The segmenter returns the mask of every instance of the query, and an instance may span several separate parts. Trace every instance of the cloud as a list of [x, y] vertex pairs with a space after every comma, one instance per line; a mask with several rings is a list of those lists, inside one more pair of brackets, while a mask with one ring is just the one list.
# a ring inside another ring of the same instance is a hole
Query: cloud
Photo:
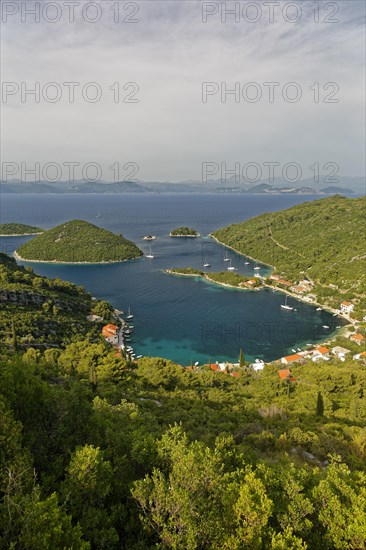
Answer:
[[[62, 89], [61, 101], [35, 103], [31, 96], [22, 104], [19, 92], [2, 105], [4, 142], [2, 160], [28, 163], [58, 161], [99, 162], [103, 167], [105, 180], [113, 176], [108, 168], [115, 162], [137, 162], [140, 167], [140, 178], [146, 180], [180, 180], [200, 177], [202, 161], [235, 163], [276, 161], [282, 163], [296, 161], [304, 167], [304, 177], [313, 163], [338, 162], [341, 174], [360, 175], [364, 173], [364, 30], [365, 4], [357, 1], [320, 3], [319, 24], [314, 21], [313, 2], [298, 2], [302, 14], [297, 23], [290, 23], [282, 16], [287, 2], [274, 3], [275, 22], [268, 21], [268, 5], [258, 2], [262, 15], [257, 24], [227, 16], [227, 22], [222, 24], [220, 11], [202, 22], [203, 2], [148, 1], [138, 2], [138, 13], [132, 15], [134, 2], [98, 2], [103, 14], [96, 24], [83, 20], [81, 11], [88, 2], [75, 3], [75, 23], [69, 23], [65, 1], [58, 2], [62, 12], [62, 20], [53, 24], [46, 21], [21, 23], [19, 14], [9, 17], [3, 28], [3, 82], [25, 83], [30, 88], [39, 81], [41, 91], [48, 82], [56, 82]], [[88, 82], [97, 82], [103, 92], [99, 103], [90, 103], [83, 98], [82, 89]], [[115, 102], [116, 82], [120, 84], [120, 100], [133, 91], [131, 86], [123, 90], [124, 84], [133, 82], [138, 84], [137, 103]], [[216, 82], [220, 90], [202, 103], [202, 82]], [[284, 86], [295, 81], [301, 89], [301, 99], [294, 104], [282, 96], [297, 90]], [[256, 88], [245, 88], [249, 82], [256, 82], [263, 97], [256, 103], [248, 102], [245, 92], [254, 92]], [[70, 104], [64, 82], [80, 82], [75, 90], [75, 103]], [[236, 103], [234, 93], [221, 100], [221, 92], [234, 89], [239, 82], [240, 98]], [[268, 101], [268, 82], [276, 82], [274, 103]], [[114, 22], [115, 12], [111, 8], [117, 4], [119, 8], [119, 23]], [[138, 18], [139, 23], [123, 23], [122, 18]], [[339, 19], [339, 23], [324, 23], [326, 17]], [[324, 88], [329, 81], [337, 84], [339, 91], [335, 93], [335, 85]], [[338, 99], [339, 103], [323, 103], [328, 98]], [[340, 8], [334, 16], [329, 4]], [[294, 18], [297, 13], [289, 9], [288, 16]], [[227, 8], [232, 8], [236, 2], [227, 2]], [[249, 2], [239, 2], [241, 10]], [[43, 8], [51, 2], [41, 2]], [[221, 1], [211, 5], [221, 7]], [[314, 100], [319, 92], [319, 104]]]

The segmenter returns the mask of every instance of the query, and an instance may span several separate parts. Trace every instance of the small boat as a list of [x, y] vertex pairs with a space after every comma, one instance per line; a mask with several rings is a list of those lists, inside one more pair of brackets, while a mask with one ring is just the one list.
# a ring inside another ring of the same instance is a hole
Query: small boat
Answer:
[[334, 312], [333, 317], [335, 317], [339, 314], [335, 313]]
[[330, 326], [326, 325], [321, 326], [325, 329], [329, 329], [329, 327]]
[[204, 262], [203, 267], [211, 267], [211, 264], [209, 264], [208, 260], [207, 256]]
[[97, 218], [101, 218], [102, 216], [102, 215], [101, 211], [99, 211], [96, 217]]
[[292, 307], [287, 305], [287, 294], [285, 298], [285, 303], [283, 304], [281, 304], [281, 308], [291, 311], [295, 308]]
[[134, 319], [132, 318], [134, 317], [131, 313], [130, 306], [128, 309], [128, 314], [126, 318], [128, 320]]
[[154, 235], [146, 235], [148, 236], [144, 236], [143, 239], [144, 240], [149, 241], [156, 240], [157, 237]]
[[226, 250], [224, 260], [222, 261], [227, 262], [231, 261], [230, 260], [230, 257], [229, 259], [228, 255]]
[[245, 262], [244, 265], [249, 265], [251, 263], [249, 262]]
[[256, 266], [255, 265], [254, 270], [259, 270], [262, 268], [260, 266]]
[[300, 353], [301, 349], [302, 348], [297, 348], [297, 352], [298, 350]]
[[291, 350], [293, 351], [291, 352], [296, 353], [296, 350], [294, 349]]
[[233, 267], [230, 259], [230, 263], [228, 267], [227, 266], [227, 270], [231, 271], [235, 271], [236, 269], [234, 266]]
[[316, 311], [322, 311], [322, 309], [323, 308], [320, 307], [316, 308]]
[[150, 251], [148, 255], [146, 255], [146, 258], [153, 259], [154, 257], [153, 253], [152, 255], [152, 249], [150, 244]]
[[139, 359], [143, 357], [143, 355], [139, 355], [135, 358], [138, 359]]

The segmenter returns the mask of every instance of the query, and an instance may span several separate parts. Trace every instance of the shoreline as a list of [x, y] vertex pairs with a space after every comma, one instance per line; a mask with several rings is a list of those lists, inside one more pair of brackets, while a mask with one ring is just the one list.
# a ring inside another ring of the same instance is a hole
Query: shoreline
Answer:
[[174, 235], [170, 233], [169, 236], [173, 238], [198, 238], [202, 235], [199, 234], [195, 235]]
[[[315, 301], [311, 301], [307, 300], [302, 296], [294, 293], [286, 289], [278, 287], [273, 285], [269, 285], [263, 282], [263, 287], [271, 289], [275, 291], [281, 292], [290, 296], [299, 301], [309, 305], [320, 307], [325, 311], [327, 311], [340, 317], [347, 321], [348, 324], [354, 326], [357, 322], [357, 320], [349, 318], [349, 317], [335, 309], [330, 306], [326, 306]], [[276, 269], [273, 265], [264, 263], [261, 261], [248, 255], [243, 253], [224, 243], [220, 241], [215, 237], [211, 233], [209, 236], [215, 241], [222, 246], [226, 247], [232, 250], [236, 253], [242, 256], [249, 258], [254, 261], [268, 267], [270, 267], [275, 270]]]
[[144, 257], [140, 256], [123, 260], [99, 261], [101, 262], [86, 262], [88, 261], [80, 262], [70, 262], [54, 260], [37, 260], [25, 259], [20, 256], [15, 250], [12, 255], [15, 259], [23, 262], [34, 263], [48, 264], [71, 265], [104, 265], [120, 263], [127, 261], [135, 260]]
[[32, 233], [12, 234], [0, 234], [0, 237], [4, 238], [5, 237], [18, 237], [31, 236], [40, 235], [44, 233], [44, 231], [40, 232]]

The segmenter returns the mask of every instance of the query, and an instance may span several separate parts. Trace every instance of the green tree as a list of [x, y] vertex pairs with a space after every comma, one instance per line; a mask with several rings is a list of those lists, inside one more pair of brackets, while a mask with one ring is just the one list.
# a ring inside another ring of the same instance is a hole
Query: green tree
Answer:
[[240, 349], [239, 361], [239, 365], [240, 367], [244, 367], [245, 365], [245, 358], [244, 353], [242, 349]]
[[321, 417], [324, 415], [324, 403], [322, 394], [319, 390], [317, 397], [316, 411], [316, 415], [318, 416]]
[[319, 533], [322, 539], [323, 548], [341, 550], [348, 548], [361, 550], [366, 548], [366, 476], [364, 472], [356, 472], [352, 473], [346, 465], [339, 462], [340, 457], [335, 457], [327, 470], [325, 478], [312, 490], [318, 512], [319, 529], [315, 528], [315, 532]]
[[18, 353], [18, 343], [14, 320], [12, 322], [12, 345], [14, 353]]

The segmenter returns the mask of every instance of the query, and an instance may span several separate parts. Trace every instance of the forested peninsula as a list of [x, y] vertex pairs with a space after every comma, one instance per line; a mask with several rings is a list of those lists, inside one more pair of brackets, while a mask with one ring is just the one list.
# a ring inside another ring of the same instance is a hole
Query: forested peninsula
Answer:
[[27, 236], [40, 234], [44, 232], [44, 229], [29, 225], [17, 223], [4, 223], [0, 225], [0, 236], [7, 236], [11, 237], [16, 236]]
[[356, 318], [362, 319], [366, 306], [366, 262], [364, 229], [365, 225], [365, 198], [350, 199], [339, 196], [333, 196], [325, 199], [304, 203], [282, 211], [264, 214], [248, 220], [216, 231], [212, 235], [216, 240], [240, 253], [247, 255], [274, 268], [273, 273], [295, 285], [303, 281], [311, 286], [311, 297], [313, 301], [339, 310], [341, 302], [353, 302]]

